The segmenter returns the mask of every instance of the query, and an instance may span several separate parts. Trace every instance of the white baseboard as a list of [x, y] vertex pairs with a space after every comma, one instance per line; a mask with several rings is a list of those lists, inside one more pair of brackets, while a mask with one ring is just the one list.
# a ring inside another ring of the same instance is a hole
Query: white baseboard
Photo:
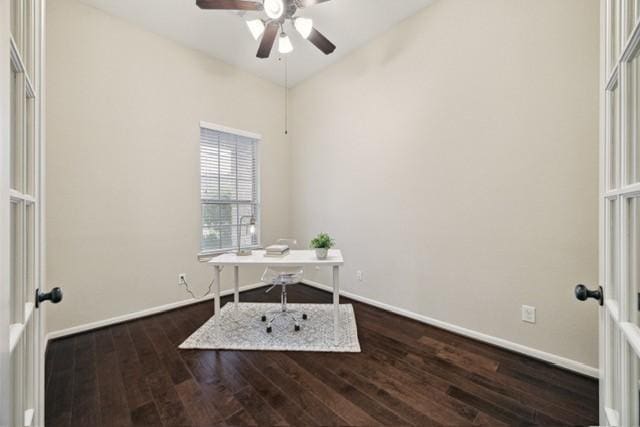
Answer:
[[[425, 316], [397, 307], [345, 291], [340, 291], [341, 295], [346, 297], [393, 313], [402, 316], [474, 339], [500, 347], [535, 358], [543, 360], [568, 370], [592, 377], [599, 378], [599, 372], [597, 368], [589, 366], [580, 362], [503, 339]], [[310, 280], [304, 279], [303, 283], [316, 288], [330, 292], [332, 292], [332, 287]]]
[[[195, 304], [213, 299], [213, 295], [209, 295], [199, 299], [190, 299], [167, 304], [150, 308], [135, 312], [107, 319], [76, 326], [70, 328], [49, 332], [45, 338], [45, 346], [48, 341], [66, 336], [80, 333], [132, 320], [149, 316], [167, 311], [189, 305]], [[266, 285], [260, 282], [240, 287], [240, 292], [248, 291]], [[221, 296], [233, 295], [233, 289], [221, 291]]]

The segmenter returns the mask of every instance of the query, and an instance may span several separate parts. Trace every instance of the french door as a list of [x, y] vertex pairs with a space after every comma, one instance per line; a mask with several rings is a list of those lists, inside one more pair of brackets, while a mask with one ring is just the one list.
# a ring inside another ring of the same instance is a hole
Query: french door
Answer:
[[42, 279], [42, 210], [40, 201], [42, 197], [41, 173], [42, 153], [41, 99], [42, 89], [42, 37], [44, 0], [0, 0], [0, 207], [0, 426], [20, 426], [43, 425], [43, 392], [44, 384], [42, 334], [39, 311], [36, 307], [36, 291]]
[[604, 299], [600, 315], [600, 424], [614, 426], [640, 426], [639, 389], [640, 329], [640, 75], [640, 0], [602, 0], [601, 97], [600, 192], [600, 282], [604, 289]]

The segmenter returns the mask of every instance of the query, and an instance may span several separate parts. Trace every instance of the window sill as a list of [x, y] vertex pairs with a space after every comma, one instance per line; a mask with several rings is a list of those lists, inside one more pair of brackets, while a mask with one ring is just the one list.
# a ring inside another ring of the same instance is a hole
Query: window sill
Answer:
[[[198, 262], [207, 262], [216, 257], [223, 254], [229, 253], [233, 253], [237, 251], [237, 248], [230, 249], [225, 249], [210, 251], [201, 252], [197, 254]], [[253, 245], [255, 246], [242, 247], [242, 249], [247, 249], [256, 250], [263, 248], [259, 245]]]

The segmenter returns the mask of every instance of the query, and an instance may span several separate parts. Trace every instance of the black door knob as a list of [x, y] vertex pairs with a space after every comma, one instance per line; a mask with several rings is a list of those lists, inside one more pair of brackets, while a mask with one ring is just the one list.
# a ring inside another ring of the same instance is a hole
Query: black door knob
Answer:
[[41, 292], [38, 288], [36, 291], [36, 296], [35, 300], [36, 308], [38, 308], [41, 302], [50, 301], [55, 304], [59, 303], [63, 298], [63, 293], [60, 287], [54, 287], [50, 292], [46, 293]]
[[577, 299], [581, 301], [585, 301], [590, 298], [596, 299], [602, 307], [604, 298], [603, 295], [603, 290], [601, 286], [596, 290], [589, 290], [585, 285], [580, 284], [575, 287], [575, 295]]

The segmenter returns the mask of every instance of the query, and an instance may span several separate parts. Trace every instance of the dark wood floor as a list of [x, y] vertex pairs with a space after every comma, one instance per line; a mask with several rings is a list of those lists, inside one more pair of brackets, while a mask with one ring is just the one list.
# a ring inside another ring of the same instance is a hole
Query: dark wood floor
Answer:
[[[488, 425], [597, 425], [598, 388], [595, 380], [576, 375], [541, 362], [354, 302], [362, 354], [342, 354], [179, 350], [177, 346], [213, 314], [213, 302], [207, 302], [142, 319], [54, 341], [49, 344], [46, 361], [46, 425], [50, 427], [67, 426], [108, 426], [325, 425]], [[291, 302], [330, 302], [330, 294], [301, 285], [290, 290]], [[279, 299], [277, 293], [266, 294], [260, 289], [242, 294], [241, 301], [270, 301]]]

